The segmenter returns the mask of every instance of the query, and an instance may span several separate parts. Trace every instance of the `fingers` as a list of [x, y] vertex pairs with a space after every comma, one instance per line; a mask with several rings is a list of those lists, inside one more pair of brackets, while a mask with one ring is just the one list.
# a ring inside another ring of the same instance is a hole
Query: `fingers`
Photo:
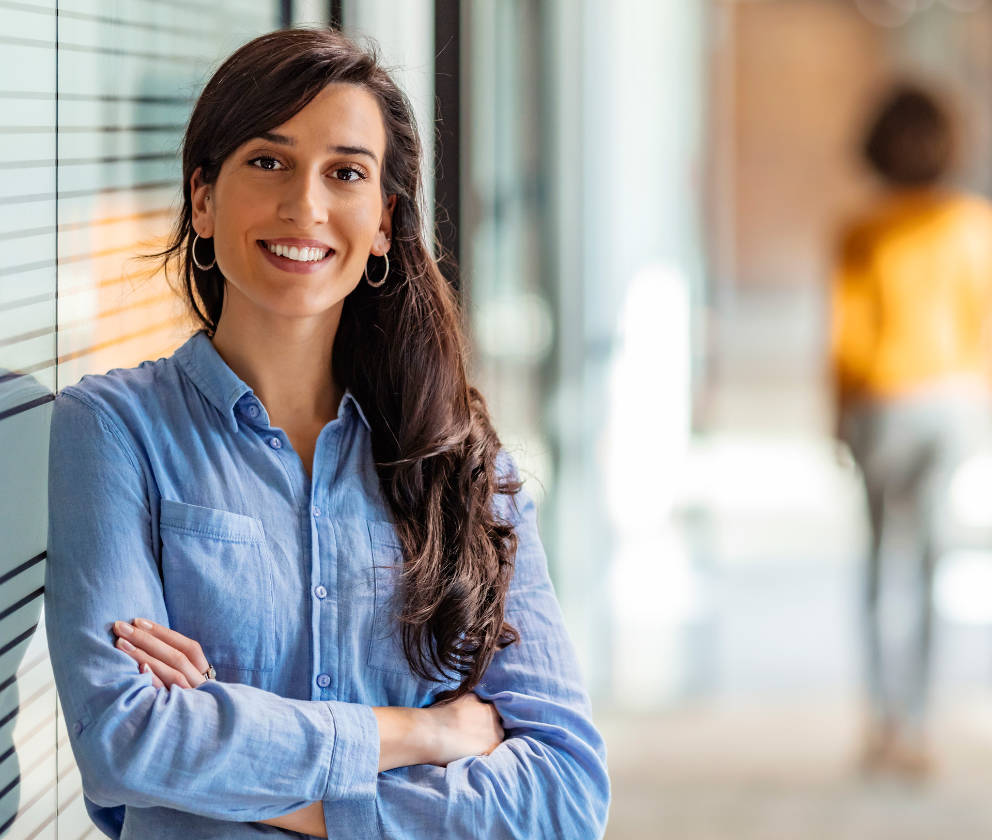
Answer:
[[[114, 624], [114, 632], [119, 636], [117, 646], [141, 664], [148, 663], [156, 674], [168, 685], [179, 684], [183, 687], [198, 687], [204, 680], [202, 672], [198, 672], [183, 650], [174, 647], [157, 635], [155, 630], [144, 630], [127, 623], [119, 621]], [[184, 637], [180, 637], [188, 642], [193, 641]], [[162, 630], [161, 625], [152, 625]]]
[[127, 639], [119, 638], [116, 646], [137, 662], [141, 673], [151, 674], [153, 683], [157, 687], [163, 687], [170, 688], [174, 685], [184, 688], [191, 688], [190, 683], [184, 673], [156, 659], [133, 645], [129, 649]]
[[201, 647], [197, 641], [161, 624], [142, 618], [136, 618], [133, 623], [141, 630], [162, 641], [169, 646], [183, 652], [188, 660], [200, 675], [207, 670], [208, 664]]

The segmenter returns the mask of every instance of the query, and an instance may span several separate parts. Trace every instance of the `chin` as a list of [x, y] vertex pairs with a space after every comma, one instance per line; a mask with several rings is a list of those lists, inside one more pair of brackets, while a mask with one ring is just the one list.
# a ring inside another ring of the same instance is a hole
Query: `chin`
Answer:
[[236, 309], [246, 313], [253, 311], [256, 317], [294, 318], [313, 318], [331, 314], [340, 308], [346, 295], [355, 288], [353, 283], [344, 288], [337, 288], [338, 283], [315, 288], [304, 283], [266, 284], [253, 284], [252, 288], [237, 287], [229, 303]]
[[291, 295], [283, 291], [270, 297], [263, 305], [273, 316], [287, 318], [311, 318], [330, 315], [332, 311], [339, 309], [343, 303], [343, 296]]

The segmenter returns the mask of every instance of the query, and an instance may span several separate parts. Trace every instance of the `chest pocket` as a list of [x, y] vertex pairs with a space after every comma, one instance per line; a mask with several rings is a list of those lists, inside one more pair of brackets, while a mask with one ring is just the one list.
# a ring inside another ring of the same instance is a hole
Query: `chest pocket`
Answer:
[[209, 663], [219, 670], [266, 672], [274, 669], [274, 640], [273, 583], [271, 561], [260, 520], [250, 516], [164, 499], [161, 503], [160, 524], [164, 594], [172, 628], [199, 642]]
[[[373, 595], [372, 630], [367, 659], [368, 666], [386, 672], [404, 676], [409, 681], [420, 683], [421, 679], [413, 675], [403, 651], [401, 625], [396, 617], [402, 610], [400, 583], [400, 575], [403, 565], [403, 557], [398, 538], [391, 523], [369, 520], [368, 525], [371, 542], [372, 567], [369, 571], [369, 590]], [[425, 689], [440, 689], [452, 687], [459, 682], [450, 678], [423, 684]]]
[[368, 666], [393, 673], [410, 675], [410, 670], [402, 650], [401, 627], [395, 617], [401, 609], [398, 585], [403, 562], [402, 550], [392, 525], [388, 522], [368, 521], [368, 526], [371, 543], [371, 566], [367, 571], [367, 593], [371, 595], [373, 620], [367, 658]]

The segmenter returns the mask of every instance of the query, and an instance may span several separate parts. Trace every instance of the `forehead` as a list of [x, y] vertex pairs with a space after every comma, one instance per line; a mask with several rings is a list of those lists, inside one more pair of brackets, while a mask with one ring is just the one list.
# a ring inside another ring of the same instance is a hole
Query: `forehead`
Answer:
[[271, 130], [293, 137], [298, 143], [331, 144], [346, 146], [366, 146], [375, 151], [380, 162], [382, 161], [386, 142], [385, 127], [377, 98], [364, 86], [347, 83], [331, 83], [321, 90], [307, 105], [288, 120]]

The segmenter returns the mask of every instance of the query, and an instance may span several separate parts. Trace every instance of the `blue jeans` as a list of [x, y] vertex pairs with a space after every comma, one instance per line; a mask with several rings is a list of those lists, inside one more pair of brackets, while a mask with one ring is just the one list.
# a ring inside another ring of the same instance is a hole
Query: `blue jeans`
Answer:
[[841, 421], [844, 436], [863, 475], [871, 530], [870, 548], [865, 570], [863, 608], [866, 679], [871, 710], [876, 721], [892, 724], [909, 733], [921, 734], [926, 722], [930, 683], [933, 579], [937, 559], [943, 551], [946, 490], [955, 469], [981, 446], [990, 423], [989, 403], [983, 392], [948, 384], [889, 401], [865, 402], [853, 407]]

